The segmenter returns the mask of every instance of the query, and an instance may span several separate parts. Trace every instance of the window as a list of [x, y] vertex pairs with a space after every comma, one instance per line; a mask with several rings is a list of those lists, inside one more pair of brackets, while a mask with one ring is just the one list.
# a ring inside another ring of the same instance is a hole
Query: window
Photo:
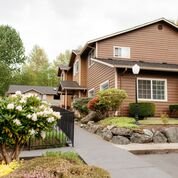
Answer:
[[60, 100], [60, 95], [54, 95], [53, 98], [55, 100]]
[[130, 47], [124, 47], [114, 46], [113, 56], [119, 58], [130, 58]]
[[138, 99], [143, 100], [147, 100], [162, 101], [166, 101], [167, 99], [167, 80], [165, 79], [140, 79], [142, 78], [138, 79]]
[[101, 84], [100, 85], [100, 90], [105, 90], [109, 88], [109, 81], [106, 81]]
[[89, 67], [94, 64], [94, 63], [95, 62], [90, 59], [95, 57], [95, 50], [93, 49], [89, 52], [88, 57], [88, 67]]
[[89, 90], [88, 93], [88, 97], [94, 97], [95, 95], [95, 89], [93, 88]]
[[75, 64], [74, 62], [74, 75], [76, 75], [79, 71], [79, 60], [76, 60]]

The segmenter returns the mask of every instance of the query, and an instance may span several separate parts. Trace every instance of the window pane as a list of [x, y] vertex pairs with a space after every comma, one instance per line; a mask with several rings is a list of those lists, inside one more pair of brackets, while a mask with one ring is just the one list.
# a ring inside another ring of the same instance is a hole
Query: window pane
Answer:
[[101, 90], [105, 90], [109, 88], [109, 83], [107, 82], [101, 85]]
[[143, 99], [151, 99], [151, 81], [149, 80], [138, 80], [138, 98]]
[[165, 81], [152, 80], [154, 81], [152, 81], [153, 95], [153, 99], [162, 100], [166, 99], [165, 98]]

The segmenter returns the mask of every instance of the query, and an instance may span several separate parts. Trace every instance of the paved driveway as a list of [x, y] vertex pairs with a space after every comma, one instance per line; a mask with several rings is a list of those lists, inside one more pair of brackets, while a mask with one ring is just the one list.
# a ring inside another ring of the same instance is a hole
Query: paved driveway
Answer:
[[178, 178], [178, 153], [171, 153], [167, 154], [155, 154], [149, 155], [151, 154], [145, 155], [139, 155], [138, 157], [150, 163], [154, 166], [157, 167], [166, 172], [174, 178]]

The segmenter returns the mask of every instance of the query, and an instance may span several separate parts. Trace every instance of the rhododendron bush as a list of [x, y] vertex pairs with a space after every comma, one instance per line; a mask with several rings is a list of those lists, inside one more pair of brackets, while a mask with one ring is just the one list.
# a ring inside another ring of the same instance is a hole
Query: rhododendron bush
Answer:
[[59, 113], [52, 110], [47, 102], [41, 100], [37, 95], [29, 94], [22, 94], [19, 90], [16, 94], [6, 97], [0, 99], [0, 152], [1, 156], [6, 163], [10, 163], [13, 160], [18, 160], [21, 148], [28, 141], [29, 137], [33, 136], [45, 138], [45, 133], [54, 127], [57, 121], [61, 117]]

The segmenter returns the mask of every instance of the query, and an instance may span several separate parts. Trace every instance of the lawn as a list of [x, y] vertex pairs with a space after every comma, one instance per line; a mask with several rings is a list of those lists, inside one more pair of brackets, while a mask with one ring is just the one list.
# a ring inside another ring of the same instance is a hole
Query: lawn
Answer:
[[138, 128], [138, 125], [136, 125], [135, 119], [130, 117], [110, 117], [108, 118], [107, 118], [103, 120], [99, 121], [99, 124], [104, 125], [102, 126], [113, 125], [118, 127], [131, 128]]
[[168, 118], [168, 123], [166, 124], [163, 123], [162, 119], [158, 118], [147, 118], [149, 119], [139, 120], [138, 122], [139, 124], [144, 125], [178, 125], [178, 119], [170, 118]]

